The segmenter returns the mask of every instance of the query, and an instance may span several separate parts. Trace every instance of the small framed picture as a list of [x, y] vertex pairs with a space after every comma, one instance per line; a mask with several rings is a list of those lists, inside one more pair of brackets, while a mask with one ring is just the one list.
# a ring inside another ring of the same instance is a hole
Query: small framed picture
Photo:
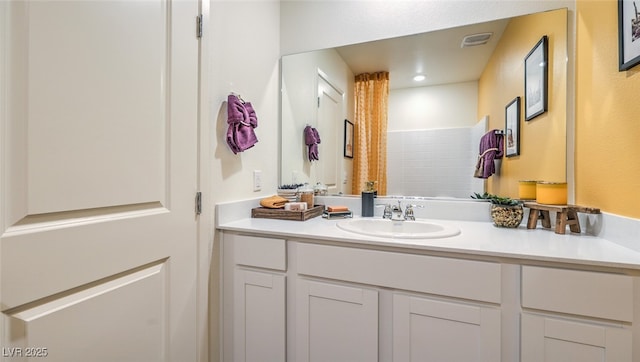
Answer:
[[349, 121], [345, 119], [344, 128], [344, 157], [349, 158], [353, 158], [354, 144], [354, 124]]
[[618, 17], [619, 63], [619, 71], [626, 71], [640, 63], [640, 15], [638, 10], [637, 1], [625, 0], [618, 0]]
[[547, 36], [543, 36], [525, 58], [525, 90], [524, 94], [525, 120], [529, 121], [547, 111], [548, 103], [548, 41]]
[[506, 157], [512, 157], [520, 154], [519, 138], [520, 134], [519, 130], [520, 120], [520, 97], [517, 97], [507, 105], [505, 109], [505, 153]]

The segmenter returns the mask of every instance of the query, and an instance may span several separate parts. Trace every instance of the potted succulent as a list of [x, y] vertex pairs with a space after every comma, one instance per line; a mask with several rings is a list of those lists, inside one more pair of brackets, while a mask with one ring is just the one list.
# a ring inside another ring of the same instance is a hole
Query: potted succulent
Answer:
[[485, 192], [484, 194], [480, 194], [476, 193], [470, 197], [474, 199], [485, 200], [491, 202], [491, 216], [493, 221], [496, 226], [500, 227], [515, 228], [519, 226], [523, 218], [524, 212], [522, 204], [517, 200], [507, 197], [502, 197]]

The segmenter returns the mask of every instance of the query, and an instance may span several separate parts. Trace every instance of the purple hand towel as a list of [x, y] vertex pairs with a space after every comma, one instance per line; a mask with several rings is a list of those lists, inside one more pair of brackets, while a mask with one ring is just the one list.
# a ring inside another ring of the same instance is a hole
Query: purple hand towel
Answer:
[[253, 128], [257, 128], [258, 124], [257, 123], [257, 117], [255, 112], [250, 102], [246, 102], [244, 105], [245, 109], [247, 112], [247, 116], [249, 125]]
[[237, 96], [233, 95], [228, 95], [227, 109], [228, 113], [227, 116], [227, 120], [228, 124], [245, 123], [248, 125], [250, 124], [246, 121], [249, 117], [248, 111], [244, 104]]
[[227, 142], [232, 151], [236, 154], [252, 147], [258, 142], [258, 140], [254, 130], [257, 126], [257, 117], [255, 111], [250, 103], [245, 103], [233, 94], [228, 96], [227, 111], [227, 120], [228, 126], [227, 135]]
[[318, 132], [316, 128], [312, 128], [312, 132], [315, 140], [316, 142], [314, 143], [319, 144], [321, 143], [321, 140]]
[[318, 143], [320, 143], [320, 139], [318, 131], [314, 127], [308, 126], [304, 128], [305, 143], [308, 147], [308, 157], [309, 161], [319, 160], [318, 149]]
[[311, 145], [317, 143], [319, 143], [319, 137], [317, 132], [318, 131], [314, 128], [310, 126], [306, 126], [304, 130], [305, 142], [306, 145]]
[[481, 137], [479, 148], [479, 157], [478, 164], [482, 165], [482, 171], [478, 178], [487, 178], [495, 173], [495, 168], [494, 159], [503, 157], [503, 135], [495, 132], [498, 130], [492, 130]]

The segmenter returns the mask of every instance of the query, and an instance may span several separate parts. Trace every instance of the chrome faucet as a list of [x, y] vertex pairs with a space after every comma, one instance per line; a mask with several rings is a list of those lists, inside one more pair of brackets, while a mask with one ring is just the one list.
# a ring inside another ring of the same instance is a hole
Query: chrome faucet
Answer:
[[404, 221], [405, 219], [401, 205], [401, 201], [398, 201], [398, 205], [396, 206], [392, 206], [391, 209], [391, 220], [396, 221]]
[[408, 204], [403, 212], [401, 201], [398, 201], [398, 205], [386, 204], [379, 204], [375, 206], [384, 206], [384, 209], [382, 217], [384, 219], [389, 219], [393, 221], [401, 221], [408, 220], [415, 221], [414, 208], [421, 208], [424, 206], [420, 205]]

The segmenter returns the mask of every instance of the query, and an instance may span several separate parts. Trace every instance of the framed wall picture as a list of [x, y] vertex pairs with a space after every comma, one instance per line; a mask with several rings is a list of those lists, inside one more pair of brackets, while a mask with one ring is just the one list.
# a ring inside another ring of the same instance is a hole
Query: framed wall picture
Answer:
[[525, 90], [524, 94], [525, 120], [528, 121], [547, 111], [548, 103], [548, 41], [547, 36], [543, 36], [525, 58]]
[[345, 119], [344, 128], [344, 157], [353, 158], [354, 144], [354, 124], [349, 121]]
[[619, 71], [625, 71], [640, 63], [640, 15], [638, 10], [637, 1], [625, 0], [618, 0], [618, 14], [619, 60]]
[[519, 129], [520, 123], [520, 97], [517, 97], [507, 105], [505, 109], [505, 153], [506, 157], [512, 157], [520, 154], [520, 148], [519, 144], [520, 140], [520, 133]]

